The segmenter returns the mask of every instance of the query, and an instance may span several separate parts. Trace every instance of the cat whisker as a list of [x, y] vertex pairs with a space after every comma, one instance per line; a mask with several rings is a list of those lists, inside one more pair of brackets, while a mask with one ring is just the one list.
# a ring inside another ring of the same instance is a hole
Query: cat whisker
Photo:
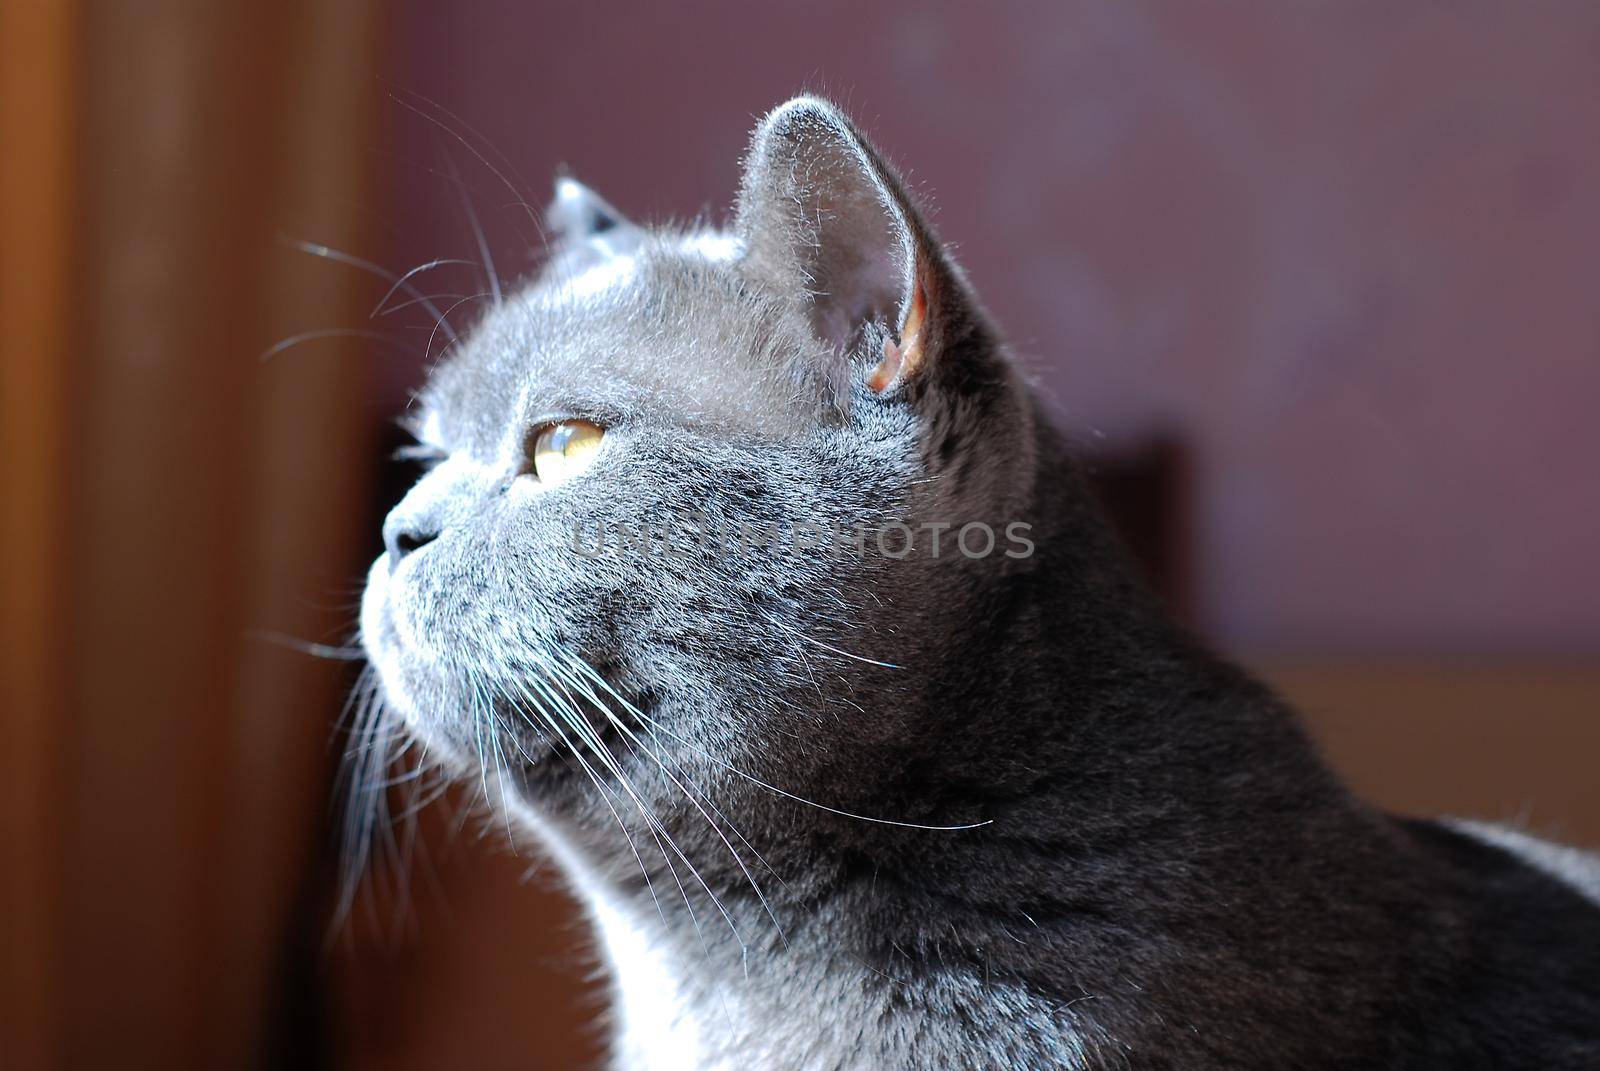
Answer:
[[[373, 262], [322, 244], [292, 238], [280, 235], [281, 242], [308, 254], [330, 260], [366, 271], [397, 285], [413, 296], [424, 297], [417, 288], [387, 269]], [[431, 302], [425, 302], [423, 308], [442, 322], [444, 318]], [[460, 338], [451, 326], [446, 322], [443, 327], [453, 342]]]
[[[691, 800], [698, 798], [720, 818], [730, 832], [747, 848], [766, 871], [771, 874], [787, 892], [789, 885], [728, 816], [715, 803], [710, 793], [690, 776], [682, 763], [674, 760], [673, 767], [694, 791]], [[665, 767], [666, 747], [652, 726], [642, 726], [655, 746], [649, 749], [643, 748], [637, 737], [624, 725], [618, 724], [618, 728], [627, 735], [636, 751], [644, 754]], [[787, 935], [773, 920], [780, 939], [787, 947], [788, 943]], [[752, 885], [760, 898], [762, 892], [752, 879]], [[615, 722], [616, 715], [608, 710], [606, 715]], [[715, 830], [717, 823], [709, 822]], [[593, 671], [585, 662], [584, 668]]]
[[[447, 320], [449, 314], [462, 305], [470, 301], [479, 300], [489, 296], [488, 293], [479, 293], [465, 296], [451, 304], [439, 318], [429, 336], [424, 351], [424, 361], [428, 360], [432, 353], [432, 345], [440, 327], [444, 326], [449, 331]], [[459, 338], [454, 336], [453, 332], [448, 332], [451, 334], [450, 345], [459, 343]], [[448, 346], [439, 353], [441, 359], [444, 353], [448, 351]]]
[[[374, 316], [388, 316], [413, 306], [419, 305], [422, 299], [413, 298], [395, 304], [376, 312]], [[456, 293], [439, 293], [428, 295], [429, 300], [458, 301], [462, 299], [470, 299], [471, 295]]]
[[273, 630], [253, 629], [244, 633], [247, 639], [258, 640], [284, 647], [299, 653], [322, 659], [341, 661], [364, 661], [368, 655], [360, 645], [333, 645], [304, 640], [289, 634]]
[[629, 712], [643, 723], [654, 726], [670, 737], [728, 771], [784, 798], [840, 816], [876, 824], [932, 831], [951, 832], [975, 829], [992, 824], [992, 819], [971, 823], [939, 825], [902, 821], [859, 814], [824, 804], [792, 793], [744, 771], [707, 751], [653, 719], [625, 698], [619, 695], [590, 668], [590, 673], [622, 703]]
[[[668, 925], [666, 914], [661, 904], [648, 868], [645, 864], [634, 837], [613, 803], [614, 794], [598, 775], [541, 703], [519, 683], [518, 689], [538, 714], [558, 735], [592, 782], [602, 794], [602, 798], [624, 837], [645, 881], [648, 892], [664, 925]], [[513, 704], [519, 715], [542, 736], [542, 732], [519, 706]], [[666, 859], [666, 853], [657, 839], [657, 845]]]
[[281, 340], [261, 353], [257, 359], [263, 363], [296, 346], [310, 342], [333, 338], [360, 338], [378, 341], [410, 351], [410, 346], [382, 332], [373, 330], [349, 328], [325, 328], [301, 332]]
[[[472, 727], [479, 760], [480, 787], [484, 806], [492, 816], [494, 808], [489, 786], [489, 777], [493, 771], [502, 791], [501, 809], [507, 816], [507, 832], [509, 837], [509, 810], [506, 806], [504, 781], [499, 775], [499, 736], [498, 721], [494, 714], [492, 693], [487, 689], [476, 671], [469, 668], [468, 677], [471, 689]], [[491, 760], [496, 764], [491, 769]]]
[[855, 654], [830, 645], [784, 625], [792, 635], [801, 640], [807, 642], [836, 655], [862, 663], [896, 670], [905, 668], [898, 665]]
[[[578, 710], [578, 704], [569, 689], [570, 675], [562, 675], [558, 669], [556, 677], [551, 681], [564, 695], [568, 723], [616, 778], [650, 824], [681, 859], [722, 916], [743, 953], [747, 953], [747, 947], [729, 910], [653, 811], [640, 798], [618, 762], [595, 731], [582, 717]], [[685, 889], [685, 902], [693, 918], [694, 912]], [[546, 663], [546, 669], [556, 669], [559, 664], [553, 660]], [[695, 923], [698, 932], [699, 924], [697, 919]]]
[[493, 746], [493, 754], [497, 768], [497, 779], [501, 800], [501, 810], [507, 839], [516, 855], [516, 842], [511, 823], [512, 811], [509, 803], [507, 783], [510, 778], [509, 766], [501, 742], [502, 735], [509, 735], [509, 729], [505, 726], [491, 705], [488, 711], [492, 730], [491, 739]]
[[[647, 828], [682, 898], [704, 956], [709, 964], [711, 954], [704, 930], [687, 889], [662, 840], [663, 834], [694, 876], [716, 901], [698, 871], [672, 839], [655, 815], [638, 797], [615, 761], [601, 744], [601, 750], [610, 761], [609, 766], [647, 823]], [[670, 925], [647, 868], [627, 827], [610, 801], [610, 794], [597, 774], [584, 761], [584, 766], [593, 781], [604, 792], [608, 807], [630, 845], [662, 922], [670, 929]], [[576, 729], [581, 718], [569, 695], [558, 696], [544, 681], [537, 678], [532, 682], [539, 692], [550, 699], [554, 707], [562, 712], [563, 718]], [[743, 951], [744, 946], [736, 928], [729, 919], [730, 930]], [[552, 723], [570, 748], [571, 742], [552, 719]], [[574, 748], [574, 754], [581, 759], [581, 753]]]
[[[403, 107], [436, 126], [462, 145], [505, 186], [512, 196], [514, 205], [523, 209], [534, 227], [542, 243], [546, 240], [543, 225], [538, 213], [527, 199], [530, 189], [520, 189], [507, 178], [503, 171], [488, 160], [466, 137], [436, 116], [431, 115], [391, 92], [390, 98]], [[399, 87], [393, 87], [421, 101], [442, 114], [479, 140], [527, 187], [527, 183], [508, 159], [479, 132], [443, 105], [419, 93]]]
[[[720, 827], [711, 817], [697, 799], [672, 772], [660, 756], [645, 748], [645, 753], [655, 760], [658, 766], [671, 782], [698, 811], [725, 846], [751, 887], [782, 940], [787, 944], [787, 939], [768, 899], [738, 851]], [[643, 744], [630, 728], [582, 678], [573, 674], [571, 670], [581, 663], [589, 680], [604, 680], [581, 660], [570, 659], [570, 668], [558, 671], [569, 679], [597, 709], [601, 711], [615, 727], [637, 746], [643, 748]], [[606, 689], [616, 696], [616, 692], [606, 685]]]
[[[788, 886], [766, 861], [748, 840], [711, 800], [708, 794], [690, 779], [685, 772], [684, 777], [693, 785], [706, 804], [726, 822], [730, 830], [744, 843], [767, 870], [778, 878], [779, 882], [787, 892]], [[703, 957], [708, 965], [712, 962], [710, 949], [702, 930], [685, 893], [685, 902], [688, 907], [700, 941]], [[731, 1026], [734, 1021], [732, 1013], [727, 1004], [726, 997], [718, 990], [718, 998], [724, 1015]], [[645, 750], [635, 741], [627, 741], [636, 754], [644, 753], [648, 755], [665, 768], [660, 757]], [[748, 949], [741, 941], [741, 948], [742, 964], [748, 978]], [[788, 939], [781, 927], [774, 921], [774, 928], [784, 946], [788, 948]], [[752, 879], [752, 886], [760, 897], [761, 892]], [[708, 823], [713, 830], [717, 829], [716, 824], [708, 819]], [[671, 868], [669, 859], [669, 867], [672, 871], [675, 881], [677, 877], [675, 869]], [[678, 881], [680, 892], [683, 892], [681, 881]], [[607, 711], [608, 718], [613, 716]], [[680, 764], [678, 770], [683, 772]]]
[[480, 761], [480, 780], [485, 810], [491, 818], [496, 812], [489, 788], [489, 778], [492, 773], [500, 793], [500, 813], [505, 821], [507, 838], [515, 854], [515, 843], [510, 827], [510, 812], [506, 792], [506, 775], [500, 743], [504, 728], [496, 712], [493, 690], [487, 685], [482, 674], [474, 668], [468, 667], [467, 674], [472, 691], [473, 719], [475, 737], [478, 741]]
[[[381, 868], [371, 870], [375, 857], [381, 862], [382, 841], [379, 833], [389, 831], [386, 774], [391, 762], [396, 734], [385, 711], [377, 676], [371, 667], [364, 667], [341, 722], [349, 718], [352, 741], [350, 757], [341, 770], [342, 792], [345, 798], [342, 873], [329, 936], [330, 942], [349, 919], [361, 894], [363, 874], [371, 873], [381, 882]], [[376, 929], [377, 923], [370, 895], [364, 905]]]
[[[474, 267], [478, 266], [474, 261], [458, 258], [437, 258], [418, 265], [397, 277], [393, 283], [376, 304], [369, 314], [369, 320], [412, 304], [424, 303], [439, 295], [427, 296], [415, 291], [407, 285], [413, 277], [442, 266], [457, 265]], [[395, 294], [403, 288], [415, 294], [409, 301], [390, 310], [384, 308]]]
[[480, 254], [482, 270], [486, 273], [495, 305], [502, 305], [502, 289], [496, 268], [483, 230], [465, 185], [453, 158], [444, 154], [450, 177], [458, 192]]

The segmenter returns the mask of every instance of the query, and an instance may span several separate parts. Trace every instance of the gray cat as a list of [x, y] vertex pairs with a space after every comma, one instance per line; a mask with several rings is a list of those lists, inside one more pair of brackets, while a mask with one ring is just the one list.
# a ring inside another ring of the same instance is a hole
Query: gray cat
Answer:
[[362, 604], [362, 633], [391, 718], [435, 760], [537, 832], [593, 918], [614, 978], [616, 1066], [627, 1069], [1174, 1068], [1600, 1068], [1600, 860], [1503, 829], [1391, 817], [1351, 797], [1277, 698], [1179, 629], [1136, 581], [967, 282], [876, 150], [827, 102], [801, 97], [774, 110], [755, 130], [730, 230], [643, 230], [575, 181], [558, 183], [550, 261], [538, 279], [489, 310], [421, 392], [415, 430], [435, 464], [389, 517]]

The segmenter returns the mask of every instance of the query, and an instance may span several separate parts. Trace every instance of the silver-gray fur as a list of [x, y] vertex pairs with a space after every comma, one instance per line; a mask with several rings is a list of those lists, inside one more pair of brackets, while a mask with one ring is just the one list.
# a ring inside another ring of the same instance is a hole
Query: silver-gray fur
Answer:
[[[481, 782], [487, 801], [535, 829], [593, 915], [615, 982], [617, 1066], [628, 1069], [1139, 1068], [1575, 1068], [1600, 1066], [1600, 919], [1592, 858], [1505, 832], [1393, 818], [1350, 796], [1274, 696], [1184, 634], [1130, 575], [1076, 471], [958, 270], [883, 159], [830, 104], [803, 97], [774, 110], [756, 130], [729, 231], [644, 229], [568, 178], [548, 213], [554, 242], [544, 272], [493, 308], [432, 373], [412, 422], [438, 461], [390, 516], [363, 603], [362, 630], [390, 718], [451, 773]], [[674, 522], [700, 533], [834, 528], [869, 533], [866, 553], [690, 539], [671, 553], [580, 554], [575, 532], [653, 530]], [[528, 474], [531, 431], [561, 418], [595, 422], [606, 434], [587, 472], [549, 488]], [[1032, 553], [966, 556], [955, 545], [961, 525], [1024, 523]], [[875, 553], [876, 535], [903, 524], [923, 537], [912, 554]], [[944, 525], [936, 557], [924, 525]]]

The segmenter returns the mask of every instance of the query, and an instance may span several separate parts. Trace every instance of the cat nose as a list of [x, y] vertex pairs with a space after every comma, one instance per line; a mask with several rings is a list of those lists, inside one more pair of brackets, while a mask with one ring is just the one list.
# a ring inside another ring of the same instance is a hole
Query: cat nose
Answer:
[[398, 567], [402, 559], [436, 539], [439, 534], [437, 527], [418, 522], [415, 518], [401, 517], [391, 514], [384, 523], [383, 536], [391, 571]]

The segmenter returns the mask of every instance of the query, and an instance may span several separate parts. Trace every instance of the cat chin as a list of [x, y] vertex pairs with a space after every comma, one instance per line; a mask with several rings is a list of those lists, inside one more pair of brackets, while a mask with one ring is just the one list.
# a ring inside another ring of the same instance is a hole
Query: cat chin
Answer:
[[[543, 811], [588, 790], [589, 781], [580, 764], [560, 760], [570, 747], [549, 738], [520, 734], [513, 741], [502, 733], [492, 762], [486, 761], [484, 750], [491, 743], [469, 713], [473, 703], [464, 681], [453, 680], [427, 652], [414, 650], [406, 629], [397, 620], [396, 600], [402, 597], [406, 571], [391, 572], [387, 554], [378, 556], [370, 568], [360, 610], [361, 641], [382, 690], [385, 705], [408, 735], [424, 746], [429, 762], [454, 777], [479, 783], [487, 776], [506, 781], [507, 796]], [[589, 724], [594, 738], [615, 754], [629, 754], [616, 729], [600, 718]], [[517, 724], [512, 713], [501, 711], [503, 725]]]
[[476, 766], [441, 729], [442, 720], [431, 714], [418, 694], [426, 689], [415, 688], [407, 680], [413, 675], [407, 668], [403, 645], [393, 620], [390, 602], [390, 571], [388, 555], [379, 555], [370, 568], [362, 599], [360, 618], [361, 643], [378, 678], [386, 708], [400, 718], [409, 734], [427, 745], [432, 758], [441, 765], [458, 773]]
[[[360, 610], [361, 643], [378, 678], [386, 708], [396, 716], [408, 734], [425, 746], [429, 761], [453, 776], [477, 780], [486, 772], [480, 753], [485, 741], [479, 738], [470, 718], [463, 714], [470, 704], [461, 687], [439, 677], [437, 667], [429, 665], [427, 657], [408, 651], [405, 638], [394, 618], [394, 582], [386, 555], [380, 555], [370, 568]], [[526, 787], [534, 780], [550, 776], [545, 771], [556, 764], [543, 761], [552, 748], [530, 740], [503, 741], [500, 760], [516, 768], [515, 782]]]
[[369, 569], [360, 609], [360, 640], [369, 662], [379, 676], [389, 705], [410, 720], [413, 706], [400, 683], [398, 638], [389, 612], [387, 587], [390, 570], [387, 553], [378, 557]]

